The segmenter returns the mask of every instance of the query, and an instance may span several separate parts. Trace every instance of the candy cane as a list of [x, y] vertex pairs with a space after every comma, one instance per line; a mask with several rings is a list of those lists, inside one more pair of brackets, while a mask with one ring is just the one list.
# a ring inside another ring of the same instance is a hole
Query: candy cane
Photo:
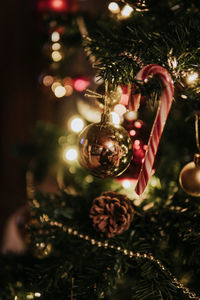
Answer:
[[[158, 75], [163, 83], [163, 88], [162, 93], [160, 98], [157, 112], [153, 126], [151, 132], [144, 160], [142, 165], [137, 184], [135, 190], [138, 195], [141, 195], [144, 191], [147, 185], [152, 169], [157, 151], [161, 136], [171, 107], [174, 91], [173, 81], [170, 75], [167, 70], [160, 66], [155, 64], [152, 64], [147, 66], [140, 70], [136, 76], [136, 79], [143, 81], [151, 75]], [[134, 96], [136, 102], [140, 101], [141, 95], [142, 94], [138, 94]]]

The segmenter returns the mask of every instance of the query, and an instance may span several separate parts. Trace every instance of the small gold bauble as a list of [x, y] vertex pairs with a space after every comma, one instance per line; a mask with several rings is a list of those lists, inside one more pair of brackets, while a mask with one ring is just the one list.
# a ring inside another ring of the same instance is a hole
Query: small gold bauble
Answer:
[[199, 197], [200, 195], [200, 156], [199, 154], [195, 154], [194, 159], [194, 161], [189, 163], [184, 166], [180, 173], [179, 180], [181, 186], [184, 191], [188, 194], [192, 196]]
[[88, 170], [94, 175], [102, 178], [106, 177], [117, 176], [127, 169], [130, 163], [132, 155], [132, 143], [127, 131], [122, 127], [118, 125], [114, 125], [108, 122], [101, 122], [99, 123], [94, 123], [86, 127], [82, 132], [79, 137], [79, 161], [81, 165]]
[[[110, 89], [108, 94], [107, 97], [108, 105], [111, 107], [113, 107], [120, 102], [123, 92], [122, 87], [120, 86], [118, 86], [113, 90]], [[103, 95], [105, 94], [105, 85], [101, 85], [97, 88], [96, 92]], [[100, 103], [103, 107], [104, 103], [104, 99], [102, 98], [98, 98], [97, 101], [97, 103]]]

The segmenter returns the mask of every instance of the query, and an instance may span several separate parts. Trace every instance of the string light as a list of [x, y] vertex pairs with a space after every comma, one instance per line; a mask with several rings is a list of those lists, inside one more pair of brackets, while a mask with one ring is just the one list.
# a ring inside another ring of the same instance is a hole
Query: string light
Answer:
[[81, 118], [77, 117], [75, 117], [71, 120], [70, 124], [70, 128], [71, 126], [72, 131], [77, 132], [75, 133], [81, 132], [84, 126], [84, 122]]
[[59, 32], [55, 31], [53, 32], [52, 33], [51, 38], [52, 42], [58, 42], [60, 40], [60, 36]]
[[35, 297], [41, 297], [41, 294], [38, 292], [36, 292], [35, 295]]
[[47, 76], [44, 76], [43, 81], [43, 85], [46, 86], [51, 86], [53, 82], [53, 77], [49, 75], [45, 75]]
[[57, 43], [53, 43], [52, 46], [52, 50], [56, 51], [59, 50], [60, 50], [61, 46], [61, 44]]
[[108, 6], [108, 9], [114, 14], [118, 14], [120, 12], [120, 8], [118, 4], [115, 2], [110, 2]]
[[57, 81], [56, 81], [52, 84], [51, 88], [53, 92], [55, 91], [56, 87], [61, 86], [61, 83]]
[[121, 11], [121, 16], [124, 18], [129, 18], [131, 15], [133, 11], [133, 9], [130, 5], [126, 4]]
[[78, 92], [82, 92], [89, 86], [90, 82], [88, 79], [82, 78], [77, 78], [75, 79], [74, 80], [74, 84], [73, 82], [74, 86], [74, 89], [78, 91]]
[[63, 86], [59, 85], [61, 86], [57, 86], [54, 91], [55, 96], [58, 98], [64, 97], [66, 93], [66, 90]]
[[60, 62], [58, 61], [62, 60], [62, 56], [60, 52], [58, 51], [53, 51], [51, 55], [54, 62]]
[[73, 87], [70, 85], [66, 85], [64, 86], [66, 91], [66, 96], [68, 96], [72, 95], [73, 91]]
[[77, 150], [74, 148], [68, 148], [70, 149], [66, 149], [64, 153], [64, 159], [68, 161], [72, 161], [71, 162], [76, 160], [78, 155]]

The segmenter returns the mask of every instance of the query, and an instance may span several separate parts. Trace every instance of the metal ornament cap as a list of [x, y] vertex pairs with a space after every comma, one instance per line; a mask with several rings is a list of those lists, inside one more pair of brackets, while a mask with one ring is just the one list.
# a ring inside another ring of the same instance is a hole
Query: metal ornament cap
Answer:
[[107, 121], [96, 123], [91, 124], [84, 129], [80, 134], [78, 143], [79, 147], [79, 161], [80, 165], [90, 171], [94, 175], [101, 178], [108, 177], [114, 177], [119, 175], [125, 171], [128, 167], [130, 163], [133, 151], [132, 150], [132, 143], [128, 133], [124, 128], [119, 125], [114, 125]]
[[183, 190], [188, 194], [192, 196], [199, 197], [200, 195], [200, 154], [195, 154], [194, 157], [194, 161], [189, 163], [184, 166], [180, 173], [179, 180], [179, 182]]

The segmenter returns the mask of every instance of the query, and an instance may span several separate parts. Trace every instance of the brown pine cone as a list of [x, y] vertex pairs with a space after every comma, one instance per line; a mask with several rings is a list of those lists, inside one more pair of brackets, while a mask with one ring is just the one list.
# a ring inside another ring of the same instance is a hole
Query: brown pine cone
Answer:
[[94, 199], [90, 212], [90, 217], [93, 221], [93, 224], [96, 229], [106, 234], [109, 238], [128, 230], [129, 227], [133, 219], [134, 211], [131, 202], [125, 195], [119, 194], [115, 192], [110, 191], [102, 193], [99, 197]]

